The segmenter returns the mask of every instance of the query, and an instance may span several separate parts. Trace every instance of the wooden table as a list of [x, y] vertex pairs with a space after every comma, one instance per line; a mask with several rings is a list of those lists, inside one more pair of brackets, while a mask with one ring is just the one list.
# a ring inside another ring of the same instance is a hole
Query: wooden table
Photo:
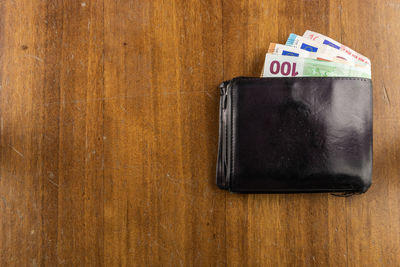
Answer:
[[[400, 266], [400, 96], [399, 1], [370, 0], [312, 1], [210, 0], [206, 1], [94, 0], [5, 0], [0, 2], [0, 124], [1, 128], [0, 203], [0, 266], [7, 266], [162, 266]], [[219, 82], [240, 75], [259, 76], [269, 42], [284, 42], [291, 32], [302, 34], [307, 28], [330, 36], [369, 57], [373, 64], [374, 106], [374, 166], [373, 185], [366, 194], [347, 198], [336, 197], [328, 194], [270, 195], [238, 195], [219, 190], [214, 184], [217, 149]]]

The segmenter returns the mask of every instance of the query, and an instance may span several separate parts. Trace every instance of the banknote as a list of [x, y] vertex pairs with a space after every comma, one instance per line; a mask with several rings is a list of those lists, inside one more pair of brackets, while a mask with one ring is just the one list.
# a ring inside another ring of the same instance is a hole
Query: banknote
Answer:
[[343, 62], [347, 61], [351, 64], [353, 64], [355, 60], [352, 56], [347, 54], [344, 52], [331, 47], [327, 45], [321, 44], [310, 39], [291, 33], [286, 43], [287, 46], [291, 46], [297, 48], [298, 48], [314, 53], [319, 53], [323, 55], [331, 60], [336, 59]]
[[262, 77], [354, 77], [371, 78], [371, 73], [366, 69], [344, 64], [313, 59], [289, 56], [276, 55], [267, 53], [265, 59]]
[[371, 65], [371, 63], [369, 59], [348, 47], [330, 38], [319, 33], [314, 32], [309, 30], [307, 30], [303, 35], [303, 37], [307, 38], [317, 43], [327, 45], [332, 47], [335, 49], [342, 51], [351, 56], [360, 62], [370, 65]]
[[334, 56], [322, 53], [317, 51], [318, 52], [310, 52], [306, 50], [285, 45], [274, 43], [270, 43], [269, 50], [268, 48], [268, 53], [279, 55], [283, 55], [301, 57], [311, 58], [320, 60], [333, 61], [346, 64], [347, 63], [349, 63], [345, 60], [341, 59]]
[[[308, 58], [312, 58], [322, 60], [327, 60], [329, 59], [323, 58], [319, 58], [316, 53], [312, 53], [308, 51], [302, 49], [289, 46], [276, 43], [270, 43], [270, 45], [267, 53], [271, 54], [280, 55], [291, 56]], [[264, 65], [263, 68], [261, 72], [261, 78], [263, 75], [264, 69]]]
[[276, 43], [270, 43], [268, 50], [268, 53], [272, 54], [281, 55], [291, 56], [302, 57], [311, 57], [311, 53], [305, 50], [289, 46]]

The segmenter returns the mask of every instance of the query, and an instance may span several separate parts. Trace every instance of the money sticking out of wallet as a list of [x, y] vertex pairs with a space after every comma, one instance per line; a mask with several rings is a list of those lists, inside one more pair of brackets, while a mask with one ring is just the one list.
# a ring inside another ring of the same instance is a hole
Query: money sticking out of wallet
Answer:
[[286, 44], [271, 43], [266, 55], [261, 77], [352, 77], [371, 78], [371, 63], [369, 59], [348, 47], [326, 36], [312, 31], [307, 30], [302, 36], [297, 35], [292, 33], [287, 40]]
[[219, 144], [217, 162], [216, 183], [219, 188], [238, 193], [304, 193], [341, 192], [345, 195], [365, 193], [372, 184], [373, 96], [371, 73], [371, 61], [348, 47], [330, 38], [316, 32], [306, 31], [302, 37], [291, 33], [285, 44], [270, 43], [261, 77], [236, 77], [220, 84]]

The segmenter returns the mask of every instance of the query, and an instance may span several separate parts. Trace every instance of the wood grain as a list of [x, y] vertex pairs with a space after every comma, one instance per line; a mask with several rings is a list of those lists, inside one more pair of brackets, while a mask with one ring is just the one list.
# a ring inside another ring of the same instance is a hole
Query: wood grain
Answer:
[[[400, 266], [400, 83], [399, 20], [400, 2], [379, 0], [264, 1], [260, 0], [204, 1], [81, 0], [24, 1], [4, 0], [0, 4], [0, 266], [347, 266]], [[240, 195], [223, 192], [213, 185], [217, 150], [219, 82], [237, 76], [258, 76], [269, 42], [284, 42], [290, 32], [301, 34], [307, 29], [324, 33], [369, 57], [373, 64], [374, 108], [374, 170], [373, 185], [367, 194], [346, 198], [339, 198], [328, 194], [268, 195]]]

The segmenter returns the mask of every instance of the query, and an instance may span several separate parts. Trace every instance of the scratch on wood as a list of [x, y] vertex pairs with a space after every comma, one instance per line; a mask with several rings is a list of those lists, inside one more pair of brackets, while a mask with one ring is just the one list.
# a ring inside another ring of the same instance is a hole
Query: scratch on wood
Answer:
[[25, 56], [33, 58], [41, 62], [43, 62], [43, 58], [42, 60], [41, 58], [34, 55], [28, 54]]
[[384, 97], [386, 101], [390, 106], [391, 104], [390, 99], [388, 94], [387, 91], [385, 84], [383, 82], [384, 96], [386, 97]]
[[205, 91], [205, 94], [211, 99], [213, 99], [213, 97], [211, 96], [209, 92]]
[[14, 151], [22, 157], [24, 158], [24, 155], [16, 149], [11, 145], [9, 145]]
[[49, 182], [58, 188], [59, 186], [59, 185], [50, 179], [47, 179]]
[[120, 107], [124, 112], [125, 113], [127, 114], [128, 113], [126, 109], [121, 105], [120, 106]]

